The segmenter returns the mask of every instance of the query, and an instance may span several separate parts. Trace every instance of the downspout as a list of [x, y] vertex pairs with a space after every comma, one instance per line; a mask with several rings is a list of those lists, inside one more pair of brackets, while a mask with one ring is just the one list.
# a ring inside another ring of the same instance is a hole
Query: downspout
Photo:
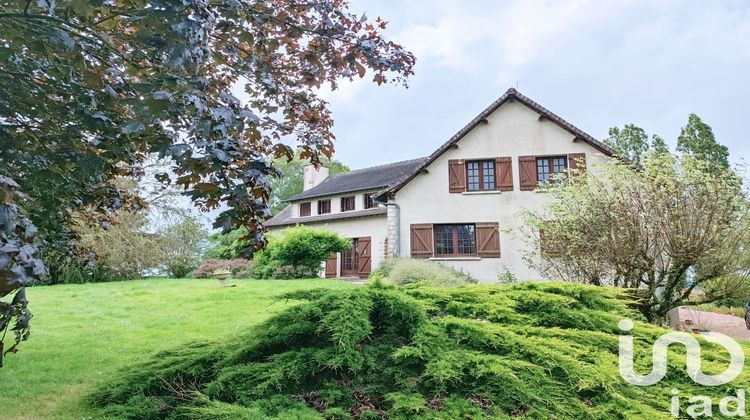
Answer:
[[396, 211], [396, 240], [395, 253], [395, 257], [399, 257], [400, 255], [401, 232], [400, 225], [400, 208], [398, 204], [376, 200], [387, 207], [390, 206], [394, 207]]

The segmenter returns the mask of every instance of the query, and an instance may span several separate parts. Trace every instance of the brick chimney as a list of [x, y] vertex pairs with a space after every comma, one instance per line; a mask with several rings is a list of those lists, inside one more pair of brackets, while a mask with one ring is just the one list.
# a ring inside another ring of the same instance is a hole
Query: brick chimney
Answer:
[[329, 169], [321, 164], [317, 169], [313, 164], [309, 164], [304, 167], [304, 178], [303, 191], [306, 191], [318, 185], [329, 176]]

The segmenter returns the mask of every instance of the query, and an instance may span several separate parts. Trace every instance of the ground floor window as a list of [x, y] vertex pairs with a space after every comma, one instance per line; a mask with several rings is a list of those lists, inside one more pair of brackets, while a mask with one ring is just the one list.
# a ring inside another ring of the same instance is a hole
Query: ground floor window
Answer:
[[474, 224], [442, 224], [434, 226], [435, 250], [435, 255], [443, 257], [446, 256], [463, 256], [476, 254], [476, 233]]

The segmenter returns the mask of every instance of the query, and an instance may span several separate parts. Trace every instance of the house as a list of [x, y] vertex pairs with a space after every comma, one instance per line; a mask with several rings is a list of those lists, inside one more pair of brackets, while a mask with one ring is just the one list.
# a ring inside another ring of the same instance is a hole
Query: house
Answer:
[[540, 274], [528, 266], [524, 258], [531, 245], [519, 234], [524, 222], [519, 215], [523, 210], [539, 210], [549, 202], [549, 196], [539, 185], [549, 180], [552, 175], [573, 168], [595, 170], [595, 165], [615, 155], [610, 148], [517, 91], [511, 88], [429, 156], [329, 176], [326, 168], [305, 167], [305, 191], [289, 199], [290, 205], [268, 222], [267, 227], [272, 231], [299, 224], [331, 230], [353, 240], [353, 250], [336, 255], [325, 264], [325, 277], [366, 277], [383, 259], [395, 256], [426, 258], [443, 262], [484, 282], [495, 281], [499, 274], [509, 271], [521, 280], [541, 279]]

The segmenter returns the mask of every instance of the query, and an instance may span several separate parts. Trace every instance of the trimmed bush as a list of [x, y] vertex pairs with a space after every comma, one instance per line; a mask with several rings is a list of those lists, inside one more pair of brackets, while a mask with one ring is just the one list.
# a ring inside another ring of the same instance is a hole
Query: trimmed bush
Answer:
[[203, 261], [199, 267], [195, 271], [193, 275], [197, 278], [211, 278], [215, 272], [231, 272], [233, 278], [250, 278], [253, 274], [253, 262], [245, 259], [234, 259], [230, 260], [216, 259], [208, 259]]
[[378, 278], [388, 284], [403, 285], [417, 283], [425, 283], [436, 286], [449, 287], [467, 284], [476, 283], [470, 276], [438, 262], [422, 259], [400, 258], [391, 258], [383, 261], [378, 268], [371, 275], [372, 279]]
[[[682, 396], [703, 395], [718, 398], [750, 385], [750, 372], [745, 371], [733, 382], [719, 388], [695, 385], [685, 371], [684, 348], [671, 345], [669, 373], [661, 382], [645, 388], [627, 384], [618, 373], [619, 321], [624, 318], [636, 319], [633, 331], [637, 371], [646, 373], [651, 365], [651, 343], [667, 330], [646, 323], [640, 314], [628, 308], [621, 290], [563, 283], [523, 283], [510, 286], [467, 286], [456, 288], [369, 286], [337, 291], [310, 290], [289, 294], [289, 298], [310, 299], [225, 342], [187, 344], [119, 373], [90, 396], [89, 402], [100, 411], [94, 417], [135, 419], [296, 418], [422, 418], [427, 419], [492, 418], [546, 418], [577, 419], [668, 418], [672, 388], [680, 390]], [[723, 371], [728, 363], [725, 351], [698, 338], [703, 344], [703, 370], [714, 373]]]
[[285, 229], [279, 236], [270, 236], [268, 246], [255, 256], [255, 276], [262, 279], [269, 278], [285, 279], [298, 278], [308, 278], [317, 277], [325, 260], [329, 259], [332, 253], [341, 252], [351, 248], [351, 242], [332, 232], [314, 229], [304, 226]]

